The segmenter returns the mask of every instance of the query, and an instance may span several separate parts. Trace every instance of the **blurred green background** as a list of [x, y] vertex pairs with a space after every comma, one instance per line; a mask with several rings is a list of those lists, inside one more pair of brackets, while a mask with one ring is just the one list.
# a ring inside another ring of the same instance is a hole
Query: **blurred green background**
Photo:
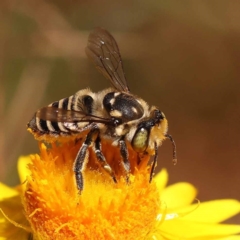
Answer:
[[[149, 1], [131, 0], [114, 1], [104, 0], [75, 1], [71, 0], [54, 1], [32, 0], [19, 1], [15, 0], [1, 0], [0, 5], [0, 108], [1, 115], [0, 133], [0, 180], [11, 185], [18, 184], [16, 165], [18, 156], [38, 152], [37, 143], [26, 130], [26, 124], [37, 109], [54, 101], [71, 95], [80, 89], [89, 87], [95, 92], [109, 86], [109, 82], [103, 78], [85, 56], [84, 50], [89, 32], [95, 27], [100, 26], [109, 30], [117, 40], [122, 54], [124, 66], [129, 85], [133, 93], [140, 96], [150, 104], [158, 106], [165, 114], [169, 122], [169, 132], [174, 138], [177, 145], [178, 163], [175, 167], [171, 162], [172, 148], [170, 141], [166, 141], [159, 150], [158, 169], [166, 167], [170, 174], [170, 183], [181, 181], [188, 181], [194, 184], [199, 190], [198, 198], [202, 201], [219, 198], [240, 198], [240, 56], [240, 1], [226, 0], [198, 0], [194, 1], [162, 0]], [[236, 217], [235, 222], [240, 220]]]

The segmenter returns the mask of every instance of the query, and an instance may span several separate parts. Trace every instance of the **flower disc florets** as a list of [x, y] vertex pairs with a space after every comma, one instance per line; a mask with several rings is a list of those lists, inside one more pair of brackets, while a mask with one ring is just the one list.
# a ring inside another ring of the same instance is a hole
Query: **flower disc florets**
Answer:
[[[97, 163], [92, 164], [90, 160], [88, 165], [84, 171], [84, 189], [80, 195], [77, 189], [72, 169], [74, 158], [79, 147], [80, 146], [67, 143], [59, 147], [53, 144], [49, 149], [43, 144], [40, 145], [41, 152], [40, 156], [36, 155], [32, 155], [32, 163], [29, 167], [31, 171], [32, 175], [28, 178], [26, 191], [24, 196], [25, 210], [34, 232], [37, 239], [124, 239], [137, 239], [135, 238], [143, 239], [154, 226], [160, 207], [159, 193], [155, 184], [149, 184], [149, 171], [148, 167], [134, 170], [134, 175], [130, 175], [129, 183], [126, 181], [126, 177], [118, 175], [118, 184], [114, 183], [110, 176], [106, 173], [95, 168]], [[91, 160], [91, 152], [89, 157]]]

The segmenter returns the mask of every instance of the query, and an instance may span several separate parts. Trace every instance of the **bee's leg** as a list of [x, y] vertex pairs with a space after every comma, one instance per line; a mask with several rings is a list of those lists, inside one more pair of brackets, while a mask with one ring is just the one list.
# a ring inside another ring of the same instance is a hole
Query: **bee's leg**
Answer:
[[149, 182], [151, 183], [153, 176], [154, 171], [156, 166], [158, 155], [158, 149], [156, 141], [154, 144], [155, 152], [153, 161], [151, 169]]
[[87, 135], [85, 140], [77, 154], [76, 158], [75, 159], [73, 170], [75, 174], [75, 177], [78, 190], [81, 192], [83, 189], [84, 182], [83, 179], [82, 171], [87, 162], [86, 155], [87, 157], [88, 152], [88, 148], [91, 144], [94, 140], [95, 142], [96, 135], [100, 134], [99, 133], [99, 129], [95, 127], [94, 127]]
[[94, 147], [94, 151], [98, 160], [103, 168], [112, 178], [115, 183], [117, 183], [117, 181], [114, 173], [112, 169], [108, 163], [107, 163], [105, 158], [102, 152], [101, 147], [101, 140], [99, 136], [98, 136], [95, 142]]
[[119, 142], [120, 149], [120, 153], [123, 160], [123, 166], [126, 172], [126, 181], [129, 182], [129, 181], [130, 165], [128, 151], [126, 144], [124, 140], [124, 138], [121, 138]]

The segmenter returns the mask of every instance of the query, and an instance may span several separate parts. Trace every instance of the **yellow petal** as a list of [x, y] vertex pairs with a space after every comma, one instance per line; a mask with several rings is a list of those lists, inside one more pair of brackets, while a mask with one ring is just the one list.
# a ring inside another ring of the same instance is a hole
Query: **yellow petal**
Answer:
[[162, 202], [164, 202], [166, 205], [168, 209], [170, 209], [182, 207], [186, 206], [192, 203], [193, 200], [195, 199], [197, 192], [196, 188], [192, 185], [188, 183], [182, 182], [171, 185], [163, 190], [160, 197]]
[[0, 201], [2, 201], [4, 199], [13, 197], [18, 195], [19, 194], [18, 191], [17, 191], [14, 189], [7, 186], [2, 183], [0, 183]]
[[219, 238], [213, 240], [240, 240], [240, 236], [228, 236], [230, 237]]
[[162, 193], [162, 190], [166, 187], [168, 180], [168, 174], [166, 170], [167, 169], [163, 169], [154, 177], [154, 181], [156, 182], [157, 187], [160, 193], [161, 191]]
[[[21, 202], [21, 198], [19, 194], [20, 193], [13, 189], [11, 189], [12, 191], [7, 190], [8, 194], [9, 193], [7, 198], [3, 198], [0, 202], [0, 232], [1, 240], [8, 240], [12, 239], [21, 240], [29, 239], [30, 231], [29, 223], [28, 223], [26, 218], [24, 214], [24, 210]], [[0, 188], [1, 191], [3, 189], [1, 188]], [[6, 186], [3, 187], [6, 188]]]
[[[192, 213], [185, 216], [184, 215], [184, 220], [196, 221], [208, 223], [214, 223], [221, 222], [239, 213], [240, 211], [240, 202], [236, 200], [230, 199], [226, 199], [224, 200], [215, 200], [207, 202], [201, 203], [199, 205]], [[183, 210], [185, 212], [190, 211], [194, 205], [188, 207]], [[182, 212], [183, 211], [179, 210], [178, 213]]]
[[[5, 234], [4, 232], [3, 234], [0, 238], [0, 240], [28, 240], [33, 239], [32, 236], [32, 234], [22, 230], [23, 229], [17, 228], [16, 227], [12, 225], [13, 226], [7, 226], [5, 230]], [[0, 227], [0, 232], [1, 230], [1, 225]], [[2, 234], [1, 231], [0, 234]], [[6, 230], [7, 228], [7, 232]]]
[[[187, 238], [194, 239], [210, 239], [214, 237], [214, 239], [220, 238], [223, 236], [231, 235], [235, 234], [240, 233], [240, 225], [215, 224], [186, 221], [182, 219], [173, 219], [175, 220], [164, 221], [161, 226], [160, 224], [159, 230], [165, 237], [169, 237], [169, 239], [189, 239]], [[171, 231], [168, 230], [171, 229]]]
[[31, 159], [30, 155], [26, 156], [23, 156], [19, 157], [18, 162], [18, 170], [21, 183], [23, 183], [26, 179], [26, 177], [30, 175], [30, 172], [27, 166], [31, 161]]

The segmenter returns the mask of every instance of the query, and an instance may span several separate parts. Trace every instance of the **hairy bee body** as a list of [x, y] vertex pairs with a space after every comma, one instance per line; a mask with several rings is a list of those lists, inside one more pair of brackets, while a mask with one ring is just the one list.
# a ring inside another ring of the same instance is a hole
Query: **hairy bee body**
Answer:
[[[91, 124], [91, 121], [87, 122], [73, 121], [77, 117], [70, 114], [76, 111], [83, 113], [87, 116], [97, 116], [103, 119], [111, 119], [112, 123], [106, 126], [100, 122], [96, 122], [102, 134], [105, 134], [110, 137], [120, 137], [126, 134], [129, 130], [136, 126], [138, 122], [145, 118], [149, 117], [150, 113], [150, 109], [146, 102], [141, 99], [129, 94], [123, 94], [123, 93], [114, 91], [114, 89], [110, 88], [97, 93], [94, 93], [88, 89], [81, 90], [71, 96], [49, 104], [47, 108], [40, 109], [31, 120], [28, 124], [29, 128], [40, 136], [43, 135], [49, 135], [57, 137], [59, 136], [76, 135]], [[60, 112], [58, 117], [58, 113], [57, 111], [53, 117], [53, 108], [67, 110], [67, 112], [64, 112], [66, 121], [62, 120], [62, 112]], [[62, 121], [55, 121], [59, 118]], [[71, 123], [68, 119], [72, 119]], [[47, 120], [45, 119], [52, 119], [53, 120]]]
[[130, 171], [128, 145], [139, 155], [154, 155], [154, 159], [150, 175], [150, 182], [152, 177], [154, 168], [157, 160], [157, 149], [165, 138], [169, 138], [172, 142], [174, 146], [174, 159], [175, 157], [175, 145], [173, 139], [167, 133], [168, 125], [164, 114], [154, 106], [150, 106], [142, 99], [130, 93], [123, 70], [121, 57], [115, 40], [105, 29], [97, 28], [90, 34], [86, 51], [87, 55], [94, 63], [99, 70], [111, 81], [113, 88], [106, 89], [97, 93], [93, 93], [90, 89], [83, 89], [71, 96], [52, 103], [38, 110], [28, 124], [28, 130], [32, 132], [37, 140], [56, 141], [62, 136], [65, 140], [69, 137], [84, 138], [83, 143], [76, 157], [73, 170], [74, 170], [77, 187], [80, 191], [83, 190], [83, 177], [82, 172], [88, 156], [88, 150], [91, 146], [94, 151], [97, 159], [105, 171], [108, 172], [115, 182], [117, 182], [114, 172], [106, 160], [101, 149], [101, 142], [104, 140], [109, 140], [113, 146], [118, 148], [127, 177]]
[[28, 126], [35, 134], [37, 138], [41, 138], [42, 135], [46, 136], [51, 135], [49, 136], [55, 137], [73, 135], [79, 135], [79, 131], [85, 127], [90, 123], [86, 122], [70, 122], [66, 119], [66, 122], [62, 121], [57, 121], [60, 116], [58, 116], [58, 112], [55, 112], [55, 115], [53, 117], [53, 109], [59, 109], [66, 110], [66, 118], [71, 118], [71, 112], [74, 111], [78, 112], [79, 111], [83, 111], [87, 114], [91, 114], [97, 103], [95, 102], [93, 107], [93, 99], [96, 98], [96, 94], [92, 93], [89, 89], [85, 89], [79, 91], [75, 94], [71, 96], [52, 103], [47, 106], [49, 107], [37, 112], [28, 124]]

